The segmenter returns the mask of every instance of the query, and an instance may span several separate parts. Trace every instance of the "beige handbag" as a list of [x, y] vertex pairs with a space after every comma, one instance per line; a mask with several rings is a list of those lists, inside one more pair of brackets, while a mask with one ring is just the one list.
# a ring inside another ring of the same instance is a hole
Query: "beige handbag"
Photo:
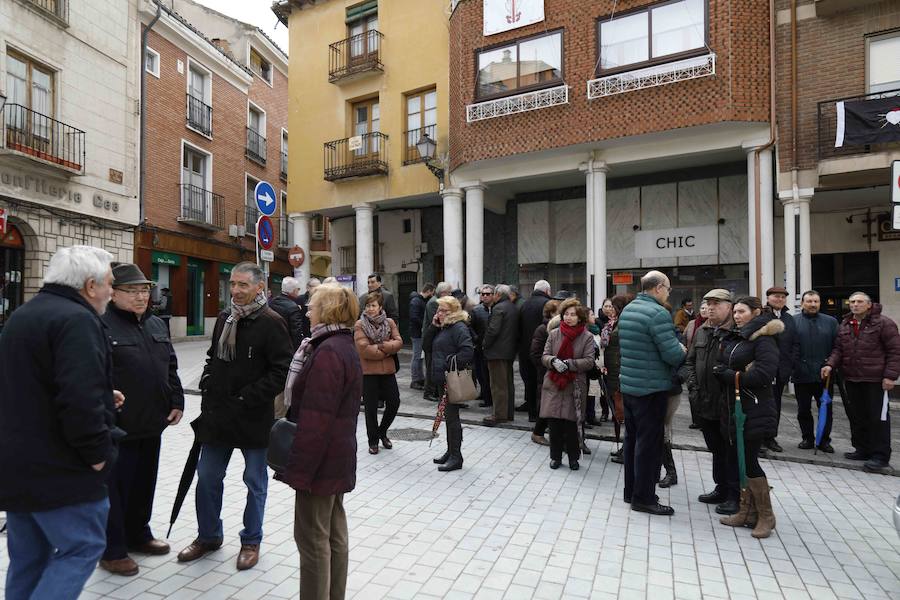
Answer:
[[450, 363], [450, 370], [445, 373], [448, 402], [452, 404], [463, 404], [475, 400], [478, 394], [474, 382], [471, 369], [458, 370], [457, 366], [456, 357], [452, 356]]

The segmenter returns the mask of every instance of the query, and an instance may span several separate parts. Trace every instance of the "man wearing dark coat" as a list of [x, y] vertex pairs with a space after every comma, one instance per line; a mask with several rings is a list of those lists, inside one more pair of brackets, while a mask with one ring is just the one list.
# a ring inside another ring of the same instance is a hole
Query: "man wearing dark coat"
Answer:
[[420, 292], [414, 291], [410, 293], [409, 312], [409, 334], [412, 341], [411, 380], [410, 388], [416, 390], [425, 390], [425, 376], [422, 359], [423, 345], [423, 321], [425, 316], [427, 303], [434, 294], [435, 287], [433, 283], [426, 283]]
[[520, 374], [525, 385], [524, 404], [515, 410], [528, 411], [529, 422], [535, 422], [537, 418], [537, 395], [539, 387], [537, 379], [537, 370], [530, 357], [531, 342], [535, 331], [543, 321], [543, 307], [550, 300], [551, 288], [550, 284], [543, 279], [535, 283], [532, 295], [524, 301], [519, 310], [519, 330], [518, 334], [519, 346], [518, 353]]
[[382, 276], [376, 272], [368, 276], [367, 282], [368, 292], [359, 296], [359, 300], [360, 306], [365, 306], [365, 300], [369, 293], [377, 291], [381, 293], [384, 301], [384, 309], [388, 317], [392, 319], [399, 327], [400, 317], [397, 301], [391, 292], [382, 285]]
[[[775, 286], [770, 288], [766, 292], [767, 305], [772, 311], [775, 317], [784, 323], [784, 332], [776, 336], [776, 342], [779, 348], [779, 365], [776, 379], [773, 385], [773, 394], [776, 410], [776, 433], [777, 427], [780, 423], [782, 396], [785, 387], [789, 381], [796, 361], [799, 347], [794, 317], [786, 307], [787, 291], [784, 287]], [[775, 437], [764, 441], [764, 447], [774, 452], [782, 452], [783, 448], [778, 443]]]
[[472, 328], [474, 333], [473, 341], [475, 350], [473, 363], [475, 376], [478, 382], [481, 402], [479, 406], [483, 408], [492, 406], [492, 397], [489, 376], [483, 348], [483, 340], [489, 322], [491, 305], [493, 301], [494, 288], [486, 283], [477, 290], [480, 301], [473, 309], [471, 313]]
[[510, 289], [508, 285], [501, 284], [495, 288], [494, 300], [488, 325], [482, 344], [489, 372], [494, 410], [493, 415], [485, 418], [482, 423], [487, 426], [514, 420], [514, 401], [513, 364], [518, 351], [518, 309], [510, 299]]
[[197, 469], [196, 504], [199, 536], [177, 556], [180, 562], [193, 561], [221, 547], [224, 536], [220, 515], [223, 501], [223, 482], [230, 457], [236, 448], [241, 450], [245, 464], [243, 480], [249, 490], [243, 516], [244, 529], [240, 532], [241, 548], [237, 558], [237, 570], [250, 569], [258, 563], [268, 480], [266, 457], [270, 431], [274, 418], [274, 399], [284, 388], [292, 355], [290, 338], [282, 318], [267, 306], [264, 291], [264, 274], [255, 263], [243, 262], [233, 268], [230, 279], [231, 309], [219, 315], [200, 382], [202, 398], [197, 437], [202, 446]]
[[0, 339], [0, 458], [0, 510], [7, 510], [8, 558], [5, 597], [11, 600], [36, 599], [60, 600], [78, 597], [106, 547], [106, 527], [109, 505], [106, 481], [116, 459], [115, 409], [123, 404], [124, 396], [113, 388], [110, 349], [100, 317], [105, 311], [112, 291], [111, 254], [97, 247], [74, 246], [59, 249], [50, 260], [39, 293], [9, 316]]
[[309, 319], [308, 310], [309, 302], [316, 289], [321, 283], [318, 278], [311, 278], [307, 283], [305, 293], [295, 298], [295, 301], [301, 309], [302, 323], [301, 331], [302, 333], [302, 338], [310, 337], [311, 333], [311, 327]]
[[122, 262], [113, 268], [113, 290], [112, 301], [102, 318], [112, 349], [114, 386], [126, 395], [128, 402], [117, 414], [117, 424], [127, 435], [119, 442], [119, 456], [109, 478], [110, 509], [106, 532], [106, 549], [99, 566], [112, 573], [127, 576], [137, 575], [139, 569], [137, 564], [128, 554], [128, 550], [141, 554], [162, 555], [170, 551], [169, 545], [165, 541], [155, 538], [149, 526], [156, 486], [162, 432], [168, 427], [179, 424], [184, 410], [184, 394], [177, 371], [178, 365], [166, 324], [148, 310], [152, 282], [146, 278], [137, 265]]
[[303, 338], [303, 313], [296, 301], [300, 286], [299, 281], [292, 277], [286, 277], [282, 280], [281, 293], [273, 297], [269, 302], [269, 306], [284, 319], [286, 325], [291, 338], [292, 346], [295, 352]]

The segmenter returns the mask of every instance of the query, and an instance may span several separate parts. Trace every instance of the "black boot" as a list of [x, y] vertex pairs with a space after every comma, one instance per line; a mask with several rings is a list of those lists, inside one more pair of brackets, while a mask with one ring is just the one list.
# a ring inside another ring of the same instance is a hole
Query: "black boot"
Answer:
[[462, 434], [460, 426], [458, 431], [454, 428], [448, 428], [447, 434], [448, 450], [448, 458], [442, 465], [438, 467], [438, 471], [444, 472], [457, 470], [462, 468], [463, 462], [461, 452]]
[[663, 464], [666, 474], [659, 482], [659, 487], [663, 488], [667, 488], [677, 484], [677, 473], [673, 456], [671, 443], [664, 443], [663, 454]]
[[441, 456], [433, 459], [433, 462], [436, 464], [442, 465], [446, 463], [450, 457], [450, 453], [449, 450], [446, 452]]

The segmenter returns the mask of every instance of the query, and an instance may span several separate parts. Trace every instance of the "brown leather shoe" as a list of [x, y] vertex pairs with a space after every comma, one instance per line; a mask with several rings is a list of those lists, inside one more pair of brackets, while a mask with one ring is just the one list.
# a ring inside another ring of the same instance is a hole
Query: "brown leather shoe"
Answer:
[[215, 543], [211, 543], [203, 542], [196, 538], [191, 544], [179, 553], [177, 558], [178, 562], [190, 562], [200, 558], [209, 553], [219, 549], [222, 544], [221, 542]]
[[258, 563], [259, 557], [259, 545], [242, 544], [241, 549], [237, 557], [236, 566], [238, 570], [247, 570], [253, 567]]
[[123, 576], [133, 576], [138, 574], [139, 568], [136, 562], [127, 555], [125, 558], [112, 560], [101, 560], [99, 564], [101, 568], [111, 573]]
[[133, 547], [130, 547], [129, 550], [136, 553], [152, 555], [164, 555], [170, 553], [170, 545], [162, 540], [156, 539], [151, 539], [144, 543]]

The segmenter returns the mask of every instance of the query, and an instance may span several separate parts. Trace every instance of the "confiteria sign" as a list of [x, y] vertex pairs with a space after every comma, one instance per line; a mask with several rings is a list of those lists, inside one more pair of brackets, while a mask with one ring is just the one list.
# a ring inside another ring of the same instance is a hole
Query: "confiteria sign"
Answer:
[[640, 258], [665, 258], [695, 256], [718, 255], [718, 227], [713, 225], [682, 228], [638, 231], [635, 235], [635, 257]]

